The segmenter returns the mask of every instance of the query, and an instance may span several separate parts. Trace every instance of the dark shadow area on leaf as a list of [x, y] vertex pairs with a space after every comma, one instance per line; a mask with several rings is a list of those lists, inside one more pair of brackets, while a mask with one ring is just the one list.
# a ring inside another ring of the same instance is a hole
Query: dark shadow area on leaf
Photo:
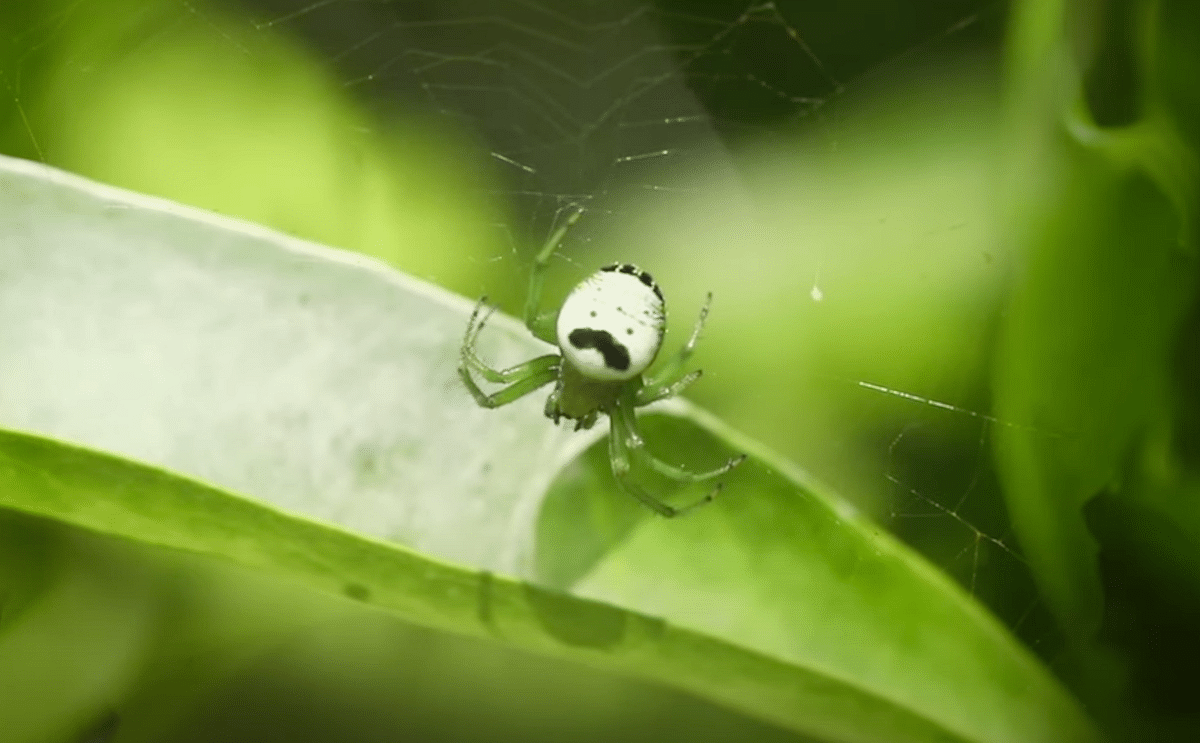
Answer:
[[[562, 589], [569, 588], [644, 520], [661, 518], [641, 505], [617, 485], [611, 473], [607, 438], [596, 443], [561, 473], [548, 491], [537, 526], [536, 576], [543, 584]], [[659, 414], [642, 414], [639, 420], [649, 451], [665, 461], [699, 470], [712, 468], [736, 454], [713, 436], [685, 419]], [[664, 477], [635, 469], [636, 476], [662, 501], [675, 506], [694, 502], [721, 481], [724, 486], [714, 503], [703, 506], [700, 510], [717, 507], [726, 500], [752, 496], [753, 491], [739, 490], [735, 483], [743, 477], [741, 471], [748, 463], [715, 481], [681, 487]], [[698, 511], [679, 517], [684, 519], [698, 515]]]

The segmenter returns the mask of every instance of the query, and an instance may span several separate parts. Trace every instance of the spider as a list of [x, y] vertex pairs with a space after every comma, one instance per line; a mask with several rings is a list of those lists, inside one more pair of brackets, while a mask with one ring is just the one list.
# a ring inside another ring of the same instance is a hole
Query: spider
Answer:
[[[714, 470], [696, 473], [664, 462], [646, 450], [638, 428], [636, 408], [677, 395], [701, 377], [701, 370], [682, 371], [696, 344], [713, 298], [709, 292], [687, 343], [655, 375], [643, 375], [661, 349], [666, 328], [666, 313], [662, 292], [650, 274], [629, 263], [608, 265], [584, 279], [571, 291], [557, 312], [542, 312], [540, 308], [545, 270], [568, 230], [584, 212], [578, 207], [540, 250], [532, 268], [524, 313], [525, 325], [536, 338], [557, 346], [560, 352], [544, 355], [503, 370], [492, 369], [476, 353], [477, 339], [495, 308], [486, 308], [486, 296], [478, 301], [464, 334], [458, 373], [477, 403], [487, 409], [505, 406], [551, 383], [556, 383], [546, 402], [544, 413], [557, 424], [563, 418], [575, 421], [575, 431], [591, 428], [604, 413], [610, 420], [609, 455], [613, 476], [622, 489], [665, 518], [680, 515], [712, 501], [723, 485], [719, 483], [701, 499], [680, 509], [666, 504], [630, 478], [635, 460], [664, 476], [682, 483], [697, 483], [718, 477], [742, 463], [746, 455], [735, 456]], [[472, 371], [491, 383], [507, 385], [493, 394], [486, 394], [475, 380]]]

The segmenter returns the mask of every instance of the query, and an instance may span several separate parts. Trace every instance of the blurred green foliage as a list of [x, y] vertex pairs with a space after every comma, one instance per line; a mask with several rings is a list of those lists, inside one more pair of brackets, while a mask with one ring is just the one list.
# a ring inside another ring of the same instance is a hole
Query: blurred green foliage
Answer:
[[1197, 93], [1181, 77], [1195, 71], [1200, 8], [1189, 2], [1026, 3], [1019, 9], [1010, 46], [1009, 134], [1014, 154], [1008, 175], [1009, 232], [1025, 258], [1011, 290], [994, 375], [997, 415], [1035, 423], [1040, 432], [1006, 430], [998, 438], [997, 456], [1010, 511], [1040, 588], [1073, 649], [1068, 675], [1114, 731], [1134, 739], [1187, 740], [1197, 736], [1197, 720], [1180, 689], [1197, 689], [1190, 670], [1200, 657], [1192, 628], [1200, 619], [1196, 588], [1200, 558], [1192, 432], [1196, 417], [1197, 261], [1196, 226], [1200, 211], [1200, 124]]
[[[1196, 149], [1200, 139], [1200, 14], [1189, 0], [1015, 2], [1001, 81], [987, 37], [968, 49], [927, 48], [931, 34], [974, 12], [1003, 25], [996, 7], [914, 3], [934, 22], [902, 26], [897, 3], [812, 13], [800, 24], [825, 60], [838, 49], [849, 78], [847, 92], [791, 130], [772, 119], [772, 140], [739, 140], [737, 183], [706, 185], [713, 201], [609, 226], [581, 261], [628, 257], [653, 265], [680, 318], [710, 287], [718, 296], [700, 358], [710, 373], [694, 394], [722, 417], [778, 447], [833, 484], [956, 577], [1057, 668], [1116, 737], [1190, 740], [1200, 735], [1190, 670], [1200, 658], [1194, 630], [1200, 623], [1200, 310], [1196, 290]], [[501, 205], [486, 198], [492, 174], [475, 165], [473, 136], [410, 106], [368, 112], [300, 40], [248, 24], [237, 7], [125, 0], [16, 2], [0, 8], [0, 149], [105, 181], [256, 221], [307, 238], [368, 253], [471, 296], [486, 292], [515, 308], [523, 286]], [[0, 632], [39, 599], [78, 625], [40, 624], [42, 649], [62, 632], [78, 639], [77, 667], [97, 669], [84, 693], [119, 695], [132, 682], [106, 677], [97, 646], [119, 647], [132, 592], [145, 611], [164, 611], [155, 572], [186, 572], [200, 586], [214, 569], [8, 515], [0, 555]], [[303, 629], [329, 606], [305, 595], [292, 616], [234, 616], [243, 599], [189, 587], [170, 609], [185, 617], [212, 611], [237, 629], [179, 643], [193, 663], [201, 648], [263, 682], [282, 720], [288, 699], [337, 695], [305, 659], [295, 631], [328, 638], [340, 663], [354, 664], [347, 634]], [[596, 719], [631, 718], [628, 728], [721, 718], [732, 739], [773, 735], [691, 702], [588, 677], [615, 699]], [[534, 660], [502, 655], [483, 673], [478, 662], [451, 664], [455, 694], [491, 683], [504, 687]], [[220, 692], [203, 724], [238, 718], [239, 735], [262, 740], [295, 728], [255, 729]], [[374, 740], [353, 726], [388, 705], [348, 701], [335, 727], [348, 740]], [[381, 663], [346, 679], [346, 685], [424, 687]], [[720, 196], [750, 191], [752, 207], [735, 211]], [[280, 658], [262, 662], [257, 648], [286, 639]], [[462, 715], [449, 708], [426, 724], [439, 731]], [[149, 679], [173, 656], [151, 648]], [[506, 722], [528, 737], [532, 710]], [[946, 408], [865, 387], [864, 383], [953, 406]], [[500, 696], [459, 701], [492, 710]], [[144, 680], [134, 693], [157, 699]], [[905, 52], [917, 59], [879, 66]]]
[[19, 1], [0, 8], [2, 28], [17, 29], [0, 50], [0, 152], [46, 162], [100, 180], [257, 222], [300, 237], [374, 255], [410, 272], [473, 293], [485, 276], [483, 260], [509, 248], [506, 236], [494, 227], [496, 206], [481, 197], [484, 177], [465, 156], [468, 135], [418, 110], [396, 108], [374, 119], [358, 106], [320, 61], [294, 39], [257, 29], [235, 10], [215, 4], [194, 7], [172, 0], [105, 0], [101, 3]]

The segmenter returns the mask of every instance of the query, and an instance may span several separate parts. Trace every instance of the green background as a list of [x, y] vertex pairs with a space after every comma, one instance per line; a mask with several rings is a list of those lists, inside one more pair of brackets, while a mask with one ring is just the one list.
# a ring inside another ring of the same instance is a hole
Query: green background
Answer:
[[[590, 266], [621, 259], [653, 267], [679, 322], [713, 290], [713, 315], [696, 360], [707, 374], [689, 395], [723, 420], [819, 477], [821, 499], [846, 500], [914, 548], [977, 599], [1056, 676], [1111, 738], [1192, 740], [1198, 732], [1190, 670], [1198, 656], [1197, 381], [1200, 370], [1195, 243], [1200, 15], [1188, 3], [1115, 1], [980, 5], [863, 3], [824, 12], [778, 4], [847, 86], [813, 115], [768, 108], [742, 112], [770, 133], [721, 132], [738, 175], [703, 178], [697, 199], [595, 220], [589, 240], [576, 239], [551, 291], [563, 291]], [[440, 627], [403, 611], [380, 612], [314, 592], [310, 572], [250, 559], [214, 541], [181, 543], [57, 513], [11, 477], [0, 545], [0, 691], [31, 722], [22, 740], [88, 740], [95, 730], [123, 740], [653, 739], [787, 739], [783, 726], [833, 739], [880, 739], [863, 717], [884, 715], [880, 707], [830, 704], [829, 724], [801, 705], [792, 718], [723, 696], [673, 666], [631, 669], [509, 639], [462, 639], [463, 625]], [[486, 292], [511, 312], [521, 305], [525, 264], [540, 235], [505, 234], [494, 225], [516, 222], [467, 127], [455, 127], [415, 103], [358, 96], [317, 42], [251, 21], [261, 9], [193, 4], [9, 2], [0, 12], [0, 152], [52, 165], [107, 183], [258, 222], [299, 237], [366, 253], [471, 298]], [[538, 521], [537, 585], [593, 597], [651, 616], [670, 616], [627, 571], [644, 552], [689, 564], [654, 577], [683, 595], [742, 579], [797, 532], [731, 508], [747, 531], [689, 546], [690, 528], [653, 523], [613, 502], [602, 447], [593, 448], [554, 485]], [[687, 425], [654, 423], [652, 443], [702, 463], [722, 449]], [[804, 562], [784, 551], [760, 588], [780, 591], [787, 573], [827, 565], [849, 537], [839, 531]], [[779, 611], [737, 599], [761, 623], [718, 637], [753, 648]], [[852, 575], [848, 592], [880, 602], [889, 585]], [[743, 549], [755, 556], [748, 566], [694, 558]], [[848, 636], [843, 644], [885, 654], [893, 641]], [[743, 491], [780, 500], [748, 467]], [[753, 105], [698, 90], [710, 109]], [[906, 592], [926, 568], [904, 556]], [[76, 464], [82, 484], [100, 465]], [[199, 550], [204, 557], [137, 542]], [[957, 607], [959, 592], [936, 590]]]

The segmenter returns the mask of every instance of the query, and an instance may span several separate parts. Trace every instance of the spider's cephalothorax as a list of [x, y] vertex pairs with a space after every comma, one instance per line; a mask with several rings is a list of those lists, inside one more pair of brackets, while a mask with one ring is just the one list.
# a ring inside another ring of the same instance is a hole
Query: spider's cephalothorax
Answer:
[[[575, 286], [557, 312], [541, 313], [540, 300], [544, 269], [568, 229], [583, 212], [577, 209], [544, 246], [534, 263], [525, 310], [525, 324], [538, 339], [558, 345], [560, 353], [542, 356], [505, 370], [492, 369], [475, 354], [476, 341], [491, 311], [480, 317], [485, 300], [481, 299], [467, 327], [461, 352], [459, 375], [479, 405], [490, 408], [506, 405], [552, 382], [556, 384], [545, 405], [545, 415], [557, 422], [562, 418], [575, 420], [575, 430], [591, 428], [602, 413], [610, 418], [609, 450], [613, 474], [623, 488], [662, 516], [674, 516], [710, 501], [720, 489], [719, 483], [706, 497], [682, 510], [662, 503], [629, 478], [634, 460], [661, 474], [681, 482], [700, 482], [728, 472], [744, 460], [744, 456], [735, 457], [711, 472], [695, 473], [662, 461], [646, 451], [637, 427], [636, 408], [676, 395], [700, 377], [701, 371], [682, 372], [698, 339], [712, 298], [710, 293], [690, 337], [681, 350], [654, 375], [644, 375], [659, 353], [667, 326], [663, 294], [650, 274], [630, 264], [615, 264], [604, 267]], [[506, 387], [490, 395], [481, 391], [471, 372]]]

